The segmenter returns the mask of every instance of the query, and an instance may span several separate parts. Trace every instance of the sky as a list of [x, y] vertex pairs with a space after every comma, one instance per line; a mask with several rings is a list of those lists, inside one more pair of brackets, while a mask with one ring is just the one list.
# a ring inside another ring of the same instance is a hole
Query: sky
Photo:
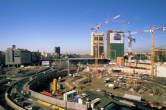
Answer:
[[[24, 48], [33, 51], [38, 51], [53, 52], [55, 46], [60, 46], [63, 53], [78, 53], [85, 54], [90, 53], [90, 36], [91, 32], [90, 28], [94, 27], [97, 23], [101, 23], [123, 12], [123, 15], [116, 20], [107, 24], [106, 24], [99, 29], [99, 32], [104, 32], [105, 36], [105, 47], [106, 45], [106, 32], [109, 30], [122, 30], [126, 32], [129, 31], [133, 32], [146, 29], [150, 29], [150, 27], [153, 23], [156, 26], [166, 26], [166, 0], [0, 0], [0, 50], [4, 51], [12, 45], [15, 44], [17, 48]], [[133, 45], [133, 49], [149, 49], [151, 45], [151, 33], [142, 33], [133, 35], [136, 39], [136, 41]], [[155, 31], [155, 47], [166, 47], [166, 32], [160, 31]], [[128, 20], [129, 24], [123, 24], [119, 22]], [[127, 48], [127, 36], [125, 42], [125, 48]]]

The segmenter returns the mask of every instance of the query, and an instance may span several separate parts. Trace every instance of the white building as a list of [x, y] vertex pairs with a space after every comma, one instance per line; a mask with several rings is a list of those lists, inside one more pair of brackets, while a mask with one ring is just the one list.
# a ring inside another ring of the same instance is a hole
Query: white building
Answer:
[[166, 64], [162, 64], [164, 65], [156, 65], [155, 71], [155, 75], [158, 77], [166, 77]]

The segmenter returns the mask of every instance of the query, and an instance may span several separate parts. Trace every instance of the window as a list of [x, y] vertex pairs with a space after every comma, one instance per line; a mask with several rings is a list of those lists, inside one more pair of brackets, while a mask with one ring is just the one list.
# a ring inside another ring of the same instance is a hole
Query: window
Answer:
[[121, 40], [121, 35], [117, 33], [117, 34], [114, 35], [114, 40]]
[[99, 40], [102, 41], [103, 41], [103, 37], [99, 37]]
[[98, 37], [94, 37], [94, 40], [98, 40]]

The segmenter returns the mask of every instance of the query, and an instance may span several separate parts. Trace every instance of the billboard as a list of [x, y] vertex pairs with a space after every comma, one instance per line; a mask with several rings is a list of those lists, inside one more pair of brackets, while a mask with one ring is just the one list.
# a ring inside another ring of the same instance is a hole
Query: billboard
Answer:
[[123, 33], [113, 32], [111, 33], [110, 34], [110, 43], [124, 43], [124, 40]]
[[49, 61], [42, 61], [42, 66], [49, 66]]

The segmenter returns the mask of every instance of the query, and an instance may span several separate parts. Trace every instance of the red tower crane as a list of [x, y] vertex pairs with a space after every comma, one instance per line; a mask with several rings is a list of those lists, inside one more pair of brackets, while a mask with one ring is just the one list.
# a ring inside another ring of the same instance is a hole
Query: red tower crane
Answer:
[[[154, 50], [155, 52], [154, 45], [154, 31], [159, 30], [165, 31], [166, 29], [166, 27], [156, 26], [152, 25], [150, 30], [141, 30], [136, 32], [132, 32], [129, 34], [135, 34], [147, 32], [151, 32], [151, 76], [153, 79], [154, 75], [154, 55], [155, 57]], [[124, 34], [124, 36], [125, 36], [125, 35]]]
[[108, 24], [108, 23], [113, 21], [122, 16], [123, 14], [122, 13], [114, 17], [107, 20], [100, 24], [96, 24], [96, 26], [92, 28], [89, 29], [92, 31], [93, 31], [97, 32], [100, 27], [106, 24]]

